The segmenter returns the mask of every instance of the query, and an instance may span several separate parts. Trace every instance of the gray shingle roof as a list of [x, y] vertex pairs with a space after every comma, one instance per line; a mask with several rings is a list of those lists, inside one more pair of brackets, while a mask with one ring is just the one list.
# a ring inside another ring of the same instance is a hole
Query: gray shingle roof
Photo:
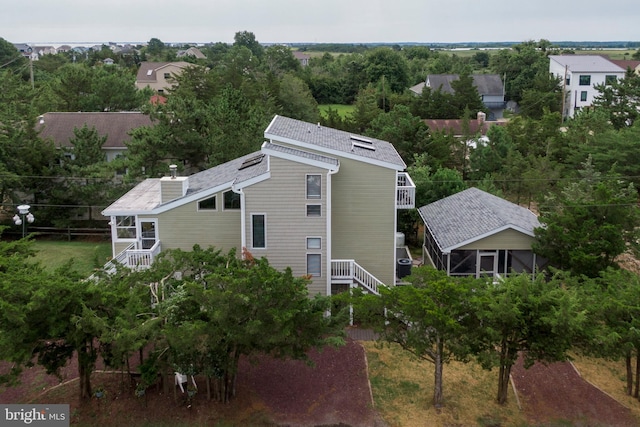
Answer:
[[[357, 135], [351, 133], [281, 116], [275, 116], [271, 123], [265, 131], [265, 138], [296, 145], [302, 148], [308, 148], [329, 154], [352, 158], [361, 161], [373, 163], [399, 170], [404, 170], [407, 166], [391, 143], [373, 138]], [[354, 137], [370, 141], [370, 143], [361, 143]], [[371, 145], [372, 149], [362, 148], [357, 145]]]
[[419, 212], [422, 219], [443, 251], [447, 252], [465, 244], [481, 239], [508, 228], [514, 229], [530, 236], [534, 236], [534, 229], [540, 226], [537, 216], [527, 209], [476, 188], [471, 188], [419, 208]]
[[625, 70], [612, 62], [598, 55], [550, 55], [549, 58], [563, 66], [567, 66], [570, 72], [611, 72], [620, 73], [625, 71]]
[[286, 154], [295, 157], [311, 160], [317, 162], [326, 164], [334, 167], [339, 165], [339, 161], [335, 158], [329, 157], [314, 153], [276, 144], [264, 142], [263, 149], [276, 152]]
[[[258, 151], [206, 170], [189, 176], [187, 193], [183, 198], [193, 196], [200, 192], [227, 184], [232, 183], [240, 183], [268, 172], [268, 161], [266, 157], [260, 162], [248, 168], [239, 169], [245, 160], [261, 155]], [[110, 215], [114, 212], [120, 213], [125, 212], [138, 213], [149, 212], [161, 206], [160, 179], [146, 179], [117, 200], [102, 212], [106, 215]]]
[[124, 141], [130, 140], [129, 131], [144, 126], [154, 125], [149, 116], [139, 112], [49, 112], [40, 117], [35, 129], [40, 132], [40, 137], [44, 139], [51, 139], [57, 147], [71, 147], [70, 139], [74, 139], [74, 128], [80, 129], [86, 124], [89, 129], [94, 128], [100, 136], [108, 136], [102, 148], [126, 148]]

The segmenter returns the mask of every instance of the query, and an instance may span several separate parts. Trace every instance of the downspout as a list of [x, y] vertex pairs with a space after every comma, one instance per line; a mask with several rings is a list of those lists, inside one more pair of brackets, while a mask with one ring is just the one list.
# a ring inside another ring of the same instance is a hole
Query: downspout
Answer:
[[230, 190], [235, 193], [240, 195], [241, 215], [241, 256], [243, 260], [245, 256], [245, 249], [247, 248], [246, 241], [246, 232], [245, 201], [245, 194], [242, 189], [235, 189], [233, 184]]
[[116, 216], [112, 214], [109, 224], [111, 228], [111, 237], [112, 255], [112, 259], [115, 259], [118, 254], [116, 254], [116, 245], [115, 241], [117, 237], [116, 220]]
[[326, 295], [331, 296], [332, 271], [331, 267], [332, 263], [332, 193], [331, 176], [339, 171], [340, 164], [339, 163], [335, 170], [329, 170], [327, 174], [327, 191], [326, 214], [326, 248], [327, 259], [326, 264]]

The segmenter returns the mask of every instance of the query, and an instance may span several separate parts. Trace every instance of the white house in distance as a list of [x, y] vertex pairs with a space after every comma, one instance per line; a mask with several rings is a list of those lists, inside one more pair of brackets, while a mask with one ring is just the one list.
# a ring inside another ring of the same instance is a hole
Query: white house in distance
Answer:
[[553, 76], [561, 78], [565, 94], [563, 102], [563, 117], [573, 117], [576, 111], [582, 108], [591, 106], [598, 92], [595, 88], [596, 85], [609, 84], [625, 76], [625, 70], [604, 57], [597, 55], [550, 55], [549, 71]]

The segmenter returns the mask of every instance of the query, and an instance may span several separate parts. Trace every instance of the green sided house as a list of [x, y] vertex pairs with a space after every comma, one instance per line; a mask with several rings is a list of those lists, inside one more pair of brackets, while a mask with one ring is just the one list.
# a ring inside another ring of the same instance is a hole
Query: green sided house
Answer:
[[451, 276], [491, 277], [495, 278], [513, 273], [534, 273], [546, 266], [546, 260], [536, 256], [532, 249], [532, 244], [535, 240], [534, 231], [540, 224], [535, 214], [525, 208], [476, 188], [470, 188], [422, 207], [418, 210], [424, 224], [424, 234], [423, 255], [424, 263], [445, 271]]
[[213, 246], [224, 251], [245, 248], [255, 257], [266, 257], [275, 268], [291, 267], [294, 275], [311, 277], [310, 293], [328, 295], [355, 284], [375, 293], [380, 284], [394, 285], [396, 278], [396, 227], [397, 209], [414, 208], [415, 186], [404, 169], [407, 167], [391, 143], [276, 115], [264, 133], [266, 140], [258, 151], [190, 176], [177, 176], [174, 166], [169, 177], [145, 180], [102, 212], [111, 219], [113, 255], [117, 261], [133, 268], [143, 268], [151, 264], [156, 255], [167, 249], [191, 250], [195, 244], [205, 247]]

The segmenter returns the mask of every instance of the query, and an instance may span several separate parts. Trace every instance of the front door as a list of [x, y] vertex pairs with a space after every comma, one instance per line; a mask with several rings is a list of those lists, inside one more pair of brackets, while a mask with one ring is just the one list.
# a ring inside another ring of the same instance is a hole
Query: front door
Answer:
[[144, 220], [140, 220], [140, 241], [141, 249], [150, 249], [154, 246], [157, 241], [157, 225], [156, 220], [146, 220], [142, 219]]
[[476, 276], [477, 278], [484, 277], [496, 277], [498, 270], [498, 256], [497, 252], [479, 252], [479, 259], [478, 259]]

